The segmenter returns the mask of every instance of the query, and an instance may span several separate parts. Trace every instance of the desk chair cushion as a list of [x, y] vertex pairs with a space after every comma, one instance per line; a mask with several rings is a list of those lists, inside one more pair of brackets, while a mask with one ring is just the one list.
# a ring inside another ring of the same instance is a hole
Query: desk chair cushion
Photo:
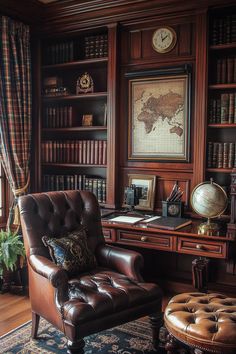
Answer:
[[56, 264], [60, 266], [64, 269], [71, 275], [72, 275], [78, 272], [84, 272], [92, 269], [96, 267], [96, 260], [93, 254], [89, 248], [88, 249], [86, 232], [85, 228], [79, 228], [74, 231], [69, 233], [65, 237], [55, 238], [51, 238], [47, 236], [43, 236], [42, 240], [45, 246], [49, 248], [49, 252], [52, 259]]

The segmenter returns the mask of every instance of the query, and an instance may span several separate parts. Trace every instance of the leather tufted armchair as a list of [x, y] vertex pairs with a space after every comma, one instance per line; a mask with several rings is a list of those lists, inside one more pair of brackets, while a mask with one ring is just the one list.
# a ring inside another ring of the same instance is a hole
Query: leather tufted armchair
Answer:
[[[95, 197], [92, 193], [85, 191], [67, 191], [63, 192], [52, 192], [27, 195], [19, 198], [19, 204], [22, 228], [27, 257], [29, 277], [29, 288], [32, 311], [32, 337], [36, 339], [40, 316], [44, 318], [65, 334], [68, 340], [68, 353], [84, 353], [84, 344], [83, 337], [118, 325], [138, 318], [145, 315], [150, 315], [153, 332], [153, 344], [157, 346], [159, 329], [161, 325], [161, 311], [162, 293], [157, 285], [144, 282], [140, 274], [140, 268], [143, 263], [142, 257], [139, 253], [105, 244], [102, 231], [99, 206]], [[43, 245], [42, 238], [45, 235], [56, 237], [68, 231], [72, 231], [82, 224], [88, 229], [87, 244], [96, 257], [98, 266], [91, 271], [69, 277], [66, 271], [52, 262], [47, 248]]]

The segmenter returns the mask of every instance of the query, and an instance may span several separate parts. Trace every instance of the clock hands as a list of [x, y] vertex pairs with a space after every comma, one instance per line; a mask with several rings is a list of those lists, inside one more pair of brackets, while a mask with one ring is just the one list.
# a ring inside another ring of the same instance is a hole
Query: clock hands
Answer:
[[161, 33], [161, 38], [162, 42], [168, 37], [170, 36], [168, 34], [163, 37]]

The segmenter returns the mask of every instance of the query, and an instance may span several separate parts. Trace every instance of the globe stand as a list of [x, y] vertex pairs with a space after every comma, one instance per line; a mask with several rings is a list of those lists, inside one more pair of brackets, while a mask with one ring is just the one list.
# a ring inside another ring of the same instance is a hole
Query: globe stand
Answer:
[[219, 231], [219, 225], [210, 221], [210, 218], [208, 218], [207, 222], [201, 223], [198, 227], [198, 234], [206, 235], [210, 236], [217, 235]]

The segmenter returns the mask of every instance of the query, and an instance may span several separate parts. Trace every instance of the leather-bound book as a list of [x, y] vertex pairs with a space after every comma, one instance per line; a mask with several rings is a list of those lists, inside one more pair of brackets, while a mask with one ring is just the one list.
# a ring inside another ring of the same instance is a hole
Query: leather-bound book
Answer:
[[192, 220], [184, 218], [168, 217], [161, 217], [159, 218], [154, 220], [148, 223], [147, 224], [148, 227], [153, 227], [158, 229], [177, 230], [181, 228], [191, 224], [192, 222]]

